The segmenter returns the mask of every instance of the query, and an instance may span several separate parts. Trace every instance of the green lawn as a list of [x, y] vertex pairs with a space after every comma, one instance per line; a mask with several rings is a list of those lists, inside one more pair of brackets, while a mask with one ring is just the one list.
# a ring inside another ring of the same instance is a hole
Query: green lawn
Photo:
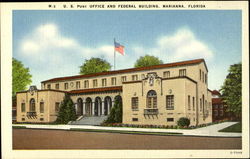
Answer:
[[73, 128], [69, 129], [72, 131], [76, 131], [91, 132], [101, 132], [114, 133], [129, 134], [137, 134], [152, 135], [182, 135], [182, 133], [178, 133], [164, 132], [149, 132], [133, 131], [129, 131], [113, 130], [109, 130], [93, 129], [84, 129]]
[[233, 125], [223, 129], [219, 130], [219, 132], [230, 132], [241, 133], [242, 131], [242, 123], [240, 122], [238, 123], [237, 123]]
[[12, 126], [12, 128], [20, 129], [27, 128], [25, 126]]

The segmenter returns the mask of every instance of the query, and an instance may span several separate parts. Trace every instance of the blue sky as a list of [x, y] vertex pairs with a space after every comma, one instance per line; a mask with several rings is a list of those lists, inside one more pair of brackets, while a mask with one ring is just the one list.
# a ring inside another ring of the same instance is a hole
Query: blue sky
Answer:
[[157, 56], [165, 63], [201, 58], [205, 58], [209, 72], [209, 89], [220, 89], [227, 74], [228, 69], [231, 64], [241, 62], [241, 43], [241, 11], [237, 10], [185, 10], [131, 11], [114, 11], [76, 11], [31, 11], [17, 10], [13, 12], [13, 57], [23, 62], [25, 66], [30, 68], [33, 84], [39, 87], [41, 81], [56, 77], [76, 75], [79, 73], [79, 66], [87, 59], [94, 57], [101, 57], [105, 59], [113, 65], [113, 39], [125, 46], [125, 55], [123, 56], [117, 53], [116, 60], [116, 69], [122, 69], [131, 68], [139, 57], [147, 54]]

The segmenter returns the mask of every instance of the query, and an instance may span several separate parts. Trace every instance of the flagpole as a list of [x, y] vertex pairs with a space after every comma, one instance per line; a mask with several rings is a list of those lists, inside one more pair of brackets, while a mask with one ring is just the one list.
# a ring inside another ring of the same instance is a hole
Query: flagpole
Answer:
[[[115, 45], [114, 48], [114, 71], [115, 69], [115, 51], [116, 53], [115, 49]], [[114, 46], [115, 44], [115, 37], [114, 39]]]

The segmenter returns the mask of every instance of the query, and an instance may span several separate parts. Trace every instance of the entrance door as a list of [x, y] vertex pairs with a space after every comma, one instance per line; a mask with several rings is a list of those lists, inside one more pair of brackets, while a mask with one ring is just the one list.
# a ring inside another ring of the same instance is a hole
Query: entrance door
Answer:
[[88, 115], [89, 117], [92, 113], [91, 114], [92, 108], [91, 110], [92, 106], [92, 100], [89, 98], [87, 98], [86, 101], [86, 109], [85, 109], [87, 117]]

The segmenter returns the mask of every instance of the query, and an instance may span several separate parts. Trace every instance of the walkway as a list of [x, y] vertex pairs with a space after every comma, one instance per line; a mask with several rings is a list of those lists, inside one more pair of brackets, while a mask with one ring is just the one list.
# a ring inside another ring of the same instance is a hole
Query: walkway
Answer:
[[141, 128], [136, 128], [116, 127], [104, 127], [100, 126], [82, 125], [43, 125], [23, 124], [13, 124], [13, 126], [25, 126], [26, 128], [43, 129], [55, 129], [68, 130], [72, 128], [86, 129], [103, 130], [110, 130], [129, 131], [133, 131], [152, 132], [162, 132], [179, 133], [183, 133], [183, 135], [190, 136], [203, 136], [222, 137], [241, 137], [242, 135], [242, 133], [229, 133], [217, 132], [220, 130], [227, 127], [237, 123], [238, 122], [223, 122], [225, 123], [214, 124], [216, 125], [211, 125], [206, 127], [188, 130], [189, 129], [169, 129]]

